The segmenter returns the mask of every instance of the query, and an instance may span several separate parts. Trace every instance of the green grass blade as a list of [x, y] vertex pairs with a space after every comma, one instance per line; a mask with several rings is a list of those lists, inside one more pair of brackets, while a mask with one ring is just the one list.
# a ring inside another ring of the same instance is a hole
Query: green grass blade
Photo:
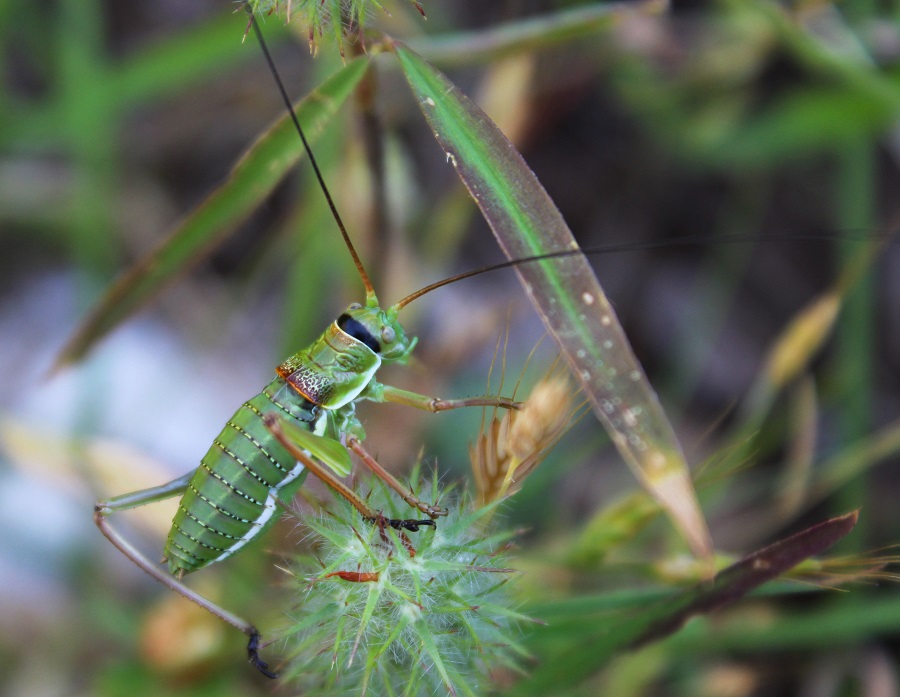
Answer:
[[444, 66], [453, 65], [471, 65], [562, 44], [586, 37], [596, 36], [600, 32], [608, 30], [624, 20], [639, 15], [655, 15], [666, 11], [668, 3], [663, 0], [641, 0], [637, 2], [603, 2], [577, 6], [470, 31], [457, 31], [410, 40], [408, 44], [430, 62]]
[[[202, 24], [191, 26], [180, 32], [162, 39], [134, 52], [120, 65], [111, 70], [109, 80], [105, 87], [116, 106], [125, 108], [163, 98], [219, 74], [228, 67], [243, 61], [259, 60], [259, 51], [249, 42], [240, 43], [244, 20], [230, 12]], [[274, 21], [267, 29], [267, 42], [273, 46], [280, 42], [283, 31]]]
[[[687, 464], [673, 430], [589, 264], [582, 255], [573, 256], [520, 265], [515, 268], [531, 300], [583, 388], [597, 416], [643, 485], [666, 509], [696, 553], [709, 559], [712, 545], [689, 476]], [[516, 149], [480, 109], [462, 94], [446, 77], [405, 46], [396, 43], [394, 49], [413, 92], [435, 136], [486, 218], [507, 258], [514, 259], [577, 248], [576, 242], [555, 205]]]
[[[79, 361], [102, 338], [161, 290], [166, 284], [204, 257], [250, 214], [275, 187], [302, 155], [302, 144], [289, 117], [285, 115], [262, 134], [237, 162], [226, 180], [182, 221], [157, 249], [138, 262], [114, 283], [67, 343], [57, 359], [54, 370]], [[349, 63], [326, 82], [296, 105], [297, 115], [308, 137], [313, 138], [351, 93], [367, 70], [368, 59], [358, 59]]]

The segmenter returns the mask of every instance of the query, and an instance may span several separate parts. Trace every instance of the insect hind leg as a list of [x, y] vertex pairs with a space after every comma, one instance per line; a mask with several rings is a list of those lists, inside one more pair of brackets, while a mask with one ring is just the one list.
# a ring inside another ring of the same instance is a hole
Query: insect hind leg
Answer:
[[180, 477], [160, 486], [133, 492], [95, 503], [94, 508], [94, 520], [101, 533], [125, 556], [143, 571], [168, 588], [176, 592], [242, 632], [249, 637], [247, 650], [249, 660], [258, 671], [270, 678], [277, 678], [277, 674], [269, 670], [267, 664], [259, 657], [260, 633], [253, 625], [231, 613], [197, 592], [193, 590], [152, 562], [109, 524], [108, 517], [114, 512], [127, 510], [180, 495], [184, 492], [194, 472], [192, 471]]
[[278, 679], [278, 674], [269, 670], [266, 662], [261, 659], [258, 652], [260, 645], [261, 635], [256, 629], [251, 627], [252, 630], [250, 634], [247, 649], [248, 659], [253, 666], [261, 673], [267, 677], [273, 679]]

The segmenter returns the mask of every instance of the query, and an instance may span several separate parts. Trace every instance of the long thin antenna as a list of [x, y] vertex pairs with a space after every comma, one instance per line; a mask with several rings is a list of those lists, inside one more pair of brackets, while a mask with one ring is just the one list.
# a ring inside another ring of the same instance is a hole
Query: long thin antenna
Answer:
[[249, 17], [249, 21], [253, 29], [269, 69], [275, 81], [285, 106], [290, 115], [312, 165], [319, 183], [348, 250], [355, 264], [366, 291], [368, 305], [377, 304], [376, 296], [369, 277], [354, 247], [327, 187], [320, 169], [303, 131], [293, 107], [255, 17], [253, 10], [249, 3], [245, 3], [244, 7]]
[[880, 231], [852, 230], [834, 234], [810, 232], [792, 233], [738, 233], [713, 236], [707, 235], [694, 235], [671, 240], [660, 240], [612, 244], [600, 247], [568, 249], [496, 263], [464, 272], [432, 283], [408, 295], [395, 304], [391, 309], [395, 313], [416, 299], [434, 290], [461, 280], [486, 273], [544, 260], [583, 255], [588, 256], [640, 250], [698, 245], [710, 243], [721, 244], [743, 243], [755, 241], [852, 239], [888, 241], [893, 234], [894, 226], [892, 225]]
[[590, 254], [590, 252], [582, 249], [569, 249], [535, 256], [516, 259], [498, 263], [467, 271], [430, 284], [408, 295], [392, 306], [391, 310], [396, 313], [405, 306], [420, 297], [434, 290], [461, 280], [486, 273], [516, 266], [522, 264], [550, 259], [570, 256]]

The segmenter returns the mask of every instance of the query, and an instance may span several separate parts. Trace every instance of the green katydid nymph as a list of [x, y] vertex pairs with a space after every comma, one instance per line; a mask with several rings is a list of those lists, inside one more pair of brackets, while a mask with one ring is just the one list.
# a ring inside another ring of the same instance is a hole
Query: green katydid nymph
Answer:
[[[248, 658], [259, 671], [272, 678], [277, 676], [258, 655], [260, 634], [252, 624], [228, 612], [182, 583], [182, 576], [228, 558], [260, 537], [261, 532], [276, 519], [277, 506], [290, 501], [310, 470], [348, 500], [372, 523], [415, 532], [422, 526], [434, 526], [434, 519], [447, 513], [440, 506], [422, 503], [379, 467], [363, 448], [364, 430], [354, 411], [360, 400], [399, 403], [434, 412], [468, 406], [516, 407], [512, 400], [491, 396], [454, 400], [443, 400], [383, 385], [375, 377], [382, 364], [406, 364], [417, 342], [408, 336], [397, 318], [401, 309], [412, 300], [455, 279], [446, 279], [413, 293], [388, 309], [381, 308], [368, 276], [352, 244], [319, 170], [252, 13], [251, 20], [267, 61], [366, 290], [366, 305], [353, 304], [340, 314], [315, 341], [277, 366], [276, 377], [258, 394], [240, 406], [215, 439], [197, 469], [165, 484], [112, 498], [95, 504], [95, 521], [105, 536], [123, 553], [151, 576], [249, 635]], [[154, 564], [108, 524], [108, 515], [176, 496], [182, 497], [165, 544], [163, 560], [168, 566], [168, 574]], [[385, 520], [336, 477], [349, 475], [351, 466], [348, 448], [354, 451], [409, 503], [430, 517], [424, 520]]]

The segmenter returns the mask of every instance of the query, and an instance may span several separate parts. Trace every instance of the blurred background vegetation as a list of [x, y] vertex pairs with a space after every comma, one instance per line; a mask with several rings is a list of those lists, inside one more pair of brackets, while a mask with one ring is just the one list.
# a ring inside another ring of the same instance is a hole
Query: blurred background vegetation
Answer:
[[[521, 150], [583, 246], [650, 243], [641, 249], [593, 257], [595, 268], [693, 463], [739, 451], [740, 470], [701, 493], [717, 549], [740, 554], [832, 514], [862, 507], [860, 524], [842, 549], [851, 554], [900, 542], [896, 471], [900, 405], [900, 247], [885, 239], [897, 221], [900, 5], [888, 2], [676, 2], [670, 7], [627, 2], [611, 15], [592, 2], [432, 0], [424, 23], [413, 7], [397, 2], [369, 24], [407, 41], [479, 102]], [[192, 468], [235, 407], [269, 381], [274, 365], [312, 339], [361, 289], [305, 162], [231, 237], [99, 346], [83, 364], [48, 377], [55, 356], [104, 287], [220, 185], [240, 153], [282, 110], [254, 43], [240, 44], [246, 20], [222, 0], [36, 3], [0, 2], [0, 235], [0, 586], [0, 693], [14, 695], [246, 694], [271, 690], [242, 660], [243, 638], [152, 583], [107, 545], [90, 521], [92, 500], [161, 483]], [[851, 592], [751, 601], [693, 624], [668, 641], [600, 666], [568, 694], [653, 695], [871, 695], [896, 693], [900, 597], [891, 582], [853, 584]], [[348, 103], [314, 147], [382, 299], [390, 303], [426, 283], [500, 257], [479, 216], [428, 132], [390, 56], [377, 58], [376, 118], [386, 146], [388, 223], [377, 236], [364, 148], [364, 109]], [[590, 415], [560, 445], [504, 511], [511, 525], [526, 528], [519, 553], [523, 606], [552, 625], [533, 644], [535, 654], [589, 636], [605, 618], [590, 599], [678, 583], [679, 542], [663, 520], [601, 550], [579, 546], [588, 520], [637, 488]], [[483, 391], [497, 338], [508, 329], [507, 391], [542, 331], [512, 273], [496, 273], [451, 286], [409, 307], [405, 324], [421, 338], [415, 365], [384, 380], [449, 397]], [[374, 405], [364, 410], [371, 451], [401, 472], [420, 452], [450, 480], [468, 477], [464, 442], [476, 437], [481, 413], [426, 416]], [[279, 598], [280, 566], [306, 533], [287, 523], [264, 544], [191, 581], [266, 628], [277, 626], [290, 598]], [[830, 335], [808, 348], [789, 344], [801, 368], [783, 384], [764, 379], [765, 356], [799, 312], [836, 285], [843, 304]], [[292, 95], [306, 94], [341, 65], [333, 46], [311, 61], [304, 29], [272, 18], [264, 26]], [[160, 549], [172, 512], [171, 502], [121, 517], [144, 549]], [[862, 274], [847, 271], [873, 238], [885, 242]], [[577, 667], [561, 659], [535, 669], [570, 676]], [[540, 375], [556, 351], [545, 344], [531, 368]], [[571, 660], [591, 656], [587, 638]]]

